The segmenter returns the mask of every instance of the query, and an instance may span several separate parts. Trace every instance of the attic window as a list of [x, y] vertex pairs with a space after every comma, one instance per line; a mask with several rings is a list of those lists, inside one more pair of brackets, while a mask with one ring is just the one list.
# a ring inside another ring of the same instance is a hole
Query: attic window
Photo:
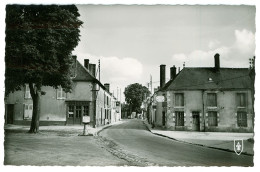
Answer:
[[213, 79], [212, 78], [208, 78], [208, 82], [213, 82]]

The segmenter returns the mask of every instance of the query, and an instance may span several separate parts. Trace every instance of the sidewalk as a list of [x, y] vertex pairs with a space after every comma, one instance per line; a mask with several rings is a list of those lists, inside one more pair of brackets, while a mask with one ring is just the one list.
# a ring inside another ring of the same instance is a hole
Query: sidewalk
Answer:
[[[49, 133], [53, 132], [61, 134], [74, 135], [82, 135], [83, 133], [84, 125], [68, 125], [66, 126], [40, 126], [39, 129], [40, 132]], [[126, 121], [121, 120], [120, 121], [102, 126], [96, 127], [98, 128], [94, 128], [91, 126], [87, 125], [86, 128], [89, 134], [90, 135], [94, 136], [98, 134], [102, 129], [109, 127], [113, 125], [121, 124], [122, 123]], [[23, 132], [29, 131], [30, 127], [31, 126], [17, 125], [7, 124], [4, 126], [4, 130], [18, 131]]]
[[253, 155], [254, 155], [254, 142], [251, 140], [255, 137], [253, 133], [239, 133], [217, 132], [203, 132], [181, 131], [171, 131], [165, 130], [158, 128], [151, 128], [151, 125], [146, 122], [148, 121], [144, 121], [144, 122], [149, 130], [154, 134], [158, 135], [172, 139], [186, 143], [199, 145], [211, 148], [234, 152], [234, 140], [237, 139], [242, 139], [244, 145], [242, 154]]

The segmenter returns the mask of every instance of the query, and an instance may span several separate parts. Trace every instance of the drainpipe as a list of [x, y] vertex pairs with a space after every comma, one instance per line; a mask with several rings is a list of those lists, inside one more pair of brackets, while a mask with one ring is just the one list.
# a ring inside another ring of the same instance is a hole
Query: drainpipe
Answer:
[[202, 106], [203, 104], [202, 113], [204, 125], [204, 132], [206, 131], [205, 127], [206, 129], [205, 122], [205, 117], [204, 106], [205, 108], [204, 103], [204, 94], [205, 90], [202, 90]]

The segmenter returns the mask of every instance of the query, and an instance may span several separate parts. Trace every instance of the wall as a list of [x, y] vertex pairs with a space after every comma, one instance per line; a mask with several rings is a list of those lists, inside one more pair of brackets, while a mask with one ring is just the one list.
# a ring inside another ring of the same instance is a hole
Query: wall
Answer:
[[[41, 90], [47, 93], [41, 97], [40, 118], [40, 124], [48, 125], [49, 124], [60, 124], [65, 125], [66, 123], [66, 105], [65, 101], [68, 100], [73, 100], [92, 101], [92, 84], [89, 82], [73, 82], [72, 92], [66, 94], [66, 99], [57, 99], [57, 92], [55, 88], [45, 86]], [[14, 104], [14, 124], [22, 124], [29, 125], [31, 120], [29, 119], [27, 120], [23, 118], [24, 114], [24, 104], [28, 104], [26, 103], [32, 104], [32, 99], [25, 99], [24, 96], [24, 87], [21, 91], [17, 91], [13, 93], [10, 94], [6, 99], [6, 104]], [[93, 103], [90, 103], [90, 108], [89, 106], [91, 122], [93, 119]]]
[[[192, 117], [192, 111], [198, 111], [200, 116], [200, 131], [206, 131], [241, 132], [253, 132], [253, 110], [252, 99], [250, 90], [246, 90], [234, 91], [229, 90], [225, 91], [167, 91], [167, 123], [166, 127], [170, 130], [186, 130], [190, 131], [193, 130]], [[237, 113], [238, 109], [236, 103], [236, 96], [238, 92], [242, 92], [247, 94], [246, 100], [247, 102], [247, 106], [245, 110], [247, 113], [247, 127], [237, 127]], [[218, 114], [218, 126], [208, 126], [208, 111], [213, 109], [206, 107], [207, 93], [217, 93], [217, 107], [213, 110], [216, 110]], [[184, 93], [184, 107], [180, 108], [174, 107], [175, 103], [174, 104], [175, 99], [174, 94], [180, 92]], [[175, 112], [176, 110], [184, 112], [184, 127], [175, 126]]]

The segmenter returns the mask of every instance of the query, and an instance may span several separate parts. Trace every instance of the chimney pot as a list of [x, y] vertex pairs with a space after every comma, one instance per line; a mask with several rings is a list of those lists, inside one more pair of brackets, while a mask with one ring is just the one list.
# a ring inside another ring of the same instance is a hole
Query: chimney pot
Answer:
[[89, 69], [89, 59], [84, 59], [84, 67], [87, 69]]
[[220, 59], [219, 58], [220, 56], [217, 52], [217, 55], [216, 53], [214, 57], [215, 61], [215, 69], [217, 69], [217, 71], [220, 67]]
[[174, 64], [173, 67], [170, 68], [170, 78], [171, 80], [175, 78], [176, 76], [176, 68]]
[[105, 83], [104, 86], [109, 93], [110, 91], [110, 84], [109, 83]]
[[89, 67], [89, 71], [92, 76], [96, 77], [96, 64], [91, 64], [90, 62]]
[[165, 71], [166, 65], [162, 64], [161, 66], [160, 64], [160, 88], [162, 88], [165, 84]]

